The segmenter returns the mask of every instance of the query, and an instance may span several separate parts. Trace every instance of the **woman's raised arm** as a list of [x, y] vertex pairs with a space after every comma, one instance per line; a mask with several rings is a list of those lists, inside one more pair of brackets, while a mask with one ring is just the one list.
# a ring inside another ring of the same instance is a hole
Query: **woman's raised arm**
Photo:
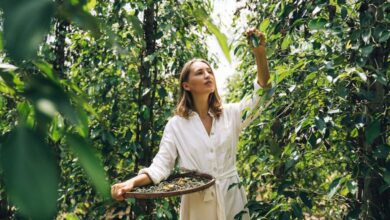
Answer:
[[[269, 81], [270, 77], [268, 65], [268, 61], [266, 55], [266, 42], [265, 35], [261, 32], [254, 28], [251, 28], [246, 31], [246, 35], [250, 43], [253, 52], [255, 56], [257, 68], [257, 75], [258, 83], [261, 87], [266, 88], [271, 87], [271, 83]], [[253, 45], [252, 41], [249, 40], [250, 38], [251, 40], [252, 35], [254, 35], [260, 40], [259, 45]]]

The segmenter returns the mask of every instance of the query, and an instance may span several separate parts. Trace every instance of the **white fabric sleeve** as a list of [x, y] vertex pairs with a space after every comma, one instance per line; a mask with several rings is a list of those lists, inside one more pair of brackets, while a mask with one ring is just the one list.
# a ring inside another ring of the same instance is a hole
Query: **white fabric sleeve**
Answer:
[[174, 136], [172, 127], [171, 123], [168, 122], [164, 129], [163, 136], [160, 143], [158, 152], [154, 158], [151, 165], [149, 167], [141, 169], [138, 174], [146, 174], [150, 177], [154, 184], [157, 184], [163, 180], [167, 179], [172, 171], [177, 157], [177, 149], [173, 137]]
[[[270, 88], [262, 88], [258, 83], [256, 78], [254, 82], [254, 89], [251, 95], [245, 97], [240, 101], [238, 105], [237, 120], [239, 121], [238, 126], [239, 133], [245, 128], [260, 115], [263, 110], [268, 107], [269, 104], [271, 104], [273, 91], [272, 87]], [[261, 95], [260, 97], [260, 93], [262, 93]]]

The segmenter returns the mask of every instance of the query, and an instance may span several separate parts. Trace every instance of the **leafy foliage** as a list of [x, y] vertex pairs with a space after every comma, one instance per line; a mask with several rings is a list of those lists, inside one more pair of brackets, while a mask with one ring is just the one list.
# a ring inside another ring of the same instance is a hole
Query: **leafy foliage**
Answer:
[[[276, 97], [273, 103], [254, 125], [245, 131], [241, 138], [238, 161], [250, 161], [239, 165], [240, 170], [251, 201], [248, 206], [253, 218], [268, 219], [284, 219], [320, 216], [331, 218], [385, 219], [389, 214], [389, 188], [384, 175], [389, 169], [389, 154], [381, 151], [390, 149], [388, 107], [389, 109], [389, 72], [388, 68], [389, 40], [388, 34], [389, 20], [385, 14], [390, 4], [384, 1], [348, 1], [348, 5], [343, 1], [259, 1], [246, 1], [246, 6], [236, 12], [237, 20], [242, 11], [247, 11], [250, 25], [259, 27], [267, 35], [267, 52], [271, 67], [273, 82], [276, 87]], [[238, 70], [244, 73], [240, 77], [246, 80], [242, 82], [233, 78], [230, 82], [230, 101], [237, 100], [250, 90], [255, 71], [250, 51], [243, 49], [244, 39], [239, 39], [234, 48], [235, 53], [242, 61]], [[240, 23], [236, 23], [236, 30], [241, 31]]]
[[[140, 167], [150, 163], [151, 157], [156, 153], [163, 128], [174, 104], [177, 92], [177, 74], [184, 62], [193, 57], [207, 57], [207, 50], [203, 44], [192, 44], [192, 42], [204, 42], [207, 33], [214, 33], [226, 50], [226, 38], [207, 17], [207, 3], [201, 1], [195, 2], [198, 9], [204, 12], [203, 17], [192, 15], [194, 9], [187, 3], [178, 4], [174, 1], [157, 2], [133, 1], [103, 1], [98, 4], [94, 1], [5, 1], [1, 3], [4, 26], [2, 33], [4, 45], [1, 61], [1, 113], [1, 136], [5, 143], [1, 148], [2, 175], [6, 192], [1, 186], [1, 201], [8, 201], [0, 204], [1, 211], [5, 209], [6, 217], [26, 216], [35, 219], [51, 218], [57, 213], [58, 218], [117, 218], [124, 215], [135, 216], [140, 219], [153, 217], [176, 219], [177, 215], [177, 199], [157, 201], [154, 205], [146, 202], [145, 208], [155, 210], [149, 213], [131, 200], [120, 204], [108, 200], [109, 182], [122, 181], [136, 174]], [[201, 28], [206, 20], [210, 30]], [[57, 188], [60, 192], [56, 208]], [[23, 176], [31, 179], [29, 183]]]

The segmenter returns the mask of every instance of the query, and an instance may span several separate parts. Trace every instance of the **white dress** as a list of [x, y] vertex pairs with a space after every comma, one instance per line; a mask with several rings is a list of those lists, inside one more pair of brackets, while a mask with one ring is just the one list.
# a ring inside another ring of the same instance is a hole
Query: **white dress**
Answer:
[[[180, 219], [185, 220], [232, 220], [236, 214], [245, 209], [245, 205], [247, 202], [245, 192], [242, 187], [235, 186], [228, 190], [228, 188], [231, 184], [240, 182], [238, 174], [235, 167], [236, 159], [236, 149], [240, 132], [244, 128], [260, 114], [260, 113], [271, 101], [268, 95], [259, 96], [256, 91], [261, 88], [255, 80], [254, 85], [254, 91], [251, 96], [245, 98], [238, 103], [232, 103], [223, 105], [223, 112], [219, 119], [216, 119], [210, 111], [209, 113], [213, 118], [212, 128], [209, 136], [197, 113], [193, 111], [188, 120], [176, 115], [171, 118], [166, 125], [157, 155], [154, 158], [150, 167], [142, 169], [139, 173], [147, 173], [155, 185], [168, 177], [173, 169], [176, 161], [180, 169], [188, 171], [189, 170], [210, 174], [216, 178], [216, 184], [205, 190], [181, 196]], [[249, 219], [249, 215], [245, 214], [242, 219]]]

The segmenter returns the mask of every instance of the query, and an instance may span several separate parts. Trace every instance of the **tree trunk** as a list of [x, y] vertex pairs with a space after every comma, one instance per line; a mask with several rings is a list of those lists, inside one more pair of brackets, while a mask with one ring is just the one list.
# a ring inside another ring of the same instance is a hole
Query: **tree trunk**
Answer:
[[[151, 54], [155, 53], [156, 47], [155, 39], [156, 21], [156, 4], [152, 1], [144, 12], [144, 19], [143, 24], [144, 38], [146, 45], [140, 55], [140, 66], [137, 68], [140, 76], [140, 83], [138, 95], [138, 106], [139, 110], [138, 117], [138, 127], [136, 139], [142, 149], [142, 150], [136, 160], [135, 169], [137, 173], [139, 166], [145, 167], [149, 166], [152, 160], [152, 139], [151, 141], [152, 124], [153, 116], [152, 118], [153, 106], [154, 106], [152, 102], [155, 86], [152, 87], [153, 80], [152, 76], [154, 75], [152, 67], [154, 61], [149, 59]], [[153, 201], [143, 200], [136, 201], [135, 208], [140, 210], [134, 210], [149, 216], [152, 212], [154, 207]]]

